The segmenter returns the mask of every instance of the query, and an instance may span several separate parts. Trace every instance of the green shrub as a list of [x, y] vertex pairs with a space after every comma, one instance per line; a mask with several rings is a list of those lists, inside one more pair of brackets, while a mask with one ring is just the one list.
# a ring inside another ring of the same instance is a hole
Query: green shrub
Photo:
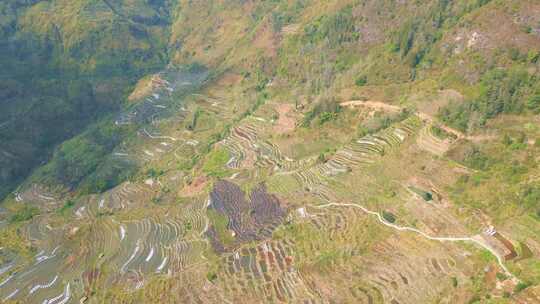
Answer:
[[498, 272], [497, 271], [496, 276], [499, 281], [503, 281], [507, 279], [507, 277], [504, 273]]
[[383, 219], [388, 222], [391, 223], [395, 223], [396, 219], [395, 215], [387, 211], [383, 211], [382, 214]]
[[367, 77], [365, 76], [360, 76], [362, 77], [358, 77], [355, 81], [356, 86], [360, 86], [359, 87], [363, 86], [367, 84]]
[[530, 208], [536, 206], [540, 201], [540, 185], [525, 185], [527, 186], [522, 186], [522, 188], [519, 194], [519, 196], [520, 204], [526, 208]]
[[163, 175], [165, 173], [164, 171], [160, 169], [161, 170], [156, 170], [155, 168], [151, 168], [147, 170], [146, 175], [151, 178], [156, 178]]
[[513, 61], [517, 61], [523, 59], [523, 55], [521, 53], [519, 49], [515, 48], [511, 48], [509, 51], [510, 55], [510, 57]]
[[327, 161], [327, 157], [325, 153], [321, 152], [318, 157], [317, 160], [320, 163], [326, 163]]
[[521, 291], [525, 289], [531, 285], [529, 282], [520, 282], [515, 286], [514, 291], [515, 293], [516, 291], [516, 293]]
[[540, 113], [540, 94], [537, 94], [530, 97], [527, 103], [527, 108], [531, 110], [536, 113]]
[[202, 110], [199, 108], [197, 108], [194, 113], [192, 118], [190, 122], [186, 127], [186, 129], [191, 131], [195, 130], [195, 129], [197, 125], [198, 120], [202, 113]]
[[338, 250], [332, 249], [328, 250], [326, 250], [321, 252], [318, 256], [316, 261], [314, 264], [316, 268], [322, 271], [327, 269], [338, 261], [342, 257], [342, 253]]
[[323, 125], [325, 123], [333, 120], [337, 118], [337, 113], [333, 112], [324, 112], [319, 115], [319, 125]]
[[495, 117], [503, 113], [514, 113], [519, 114], [524, 110], [525, 106], [533, 110], [538, 108], [538, 100], [534, 96], [529, 98], [527, 104], [523, 102], [527, 97], [534, 87], [538, 86], [538, 80], [530, 76], [525, 68], [517, 67], [510, 69], [506, 69], [494, 68], [485, 73], [481, 80], [479, 87], [479, 97], [460, 104], [450, 104], [439, 111], [439, 116], [442, 121], [462, 131], [466, 131], [470, 128], [474, 129], [483, 126], [487, 120]]
[[511, 137], [506, 133], [503, 136], [502, 142], [505, 146], [509, 146], [512, 145], [513, 141]]
[[64, 204], [59, 210], [58, 208], [58, 213], [63, 215], [66, 211], [72, 208], [75, 204], [76, 203], [72, 200], [67, 200]]
[[212, 272], [208, 272], [206, 276], [208, 280], [208, 281], [213, 282], [217, 279], [218, 276], [217, 275], [215, 272], [211, 271]]
[[457, 288], [458, 284], [458, 281], [456, 277], [453, 277], [451, 278], [452, 282], [452, 286], [455, 288]]
[[527, 59], [530, 63], [536, 63], [540, 57], [540, 51], [535, 51], [531, 50], [528, 52]]
[[485, 170], [489, 168], [492, 162], [492, 161], [487, 155], [482, 152], [475, 146], [473, 146], [465, 153], [463, 162], [467, 166], [474, 169], [481, 170]]
[[312, 109], [306, 113], [301, 124], [302, 127], [309, 127], [314, 119], [318, 117], [319, 119], [319, 123], [323, 124], [328, 121], [336, 118], [337, 114], [341, 112], [341, 107], [334, 99], [330, 100], [324, 99], [326, 100], [321, 101], [314, 105]]
[[35, 215], [39, 214], [39, 210], [38, 208], [33, 206], [25, 205], [25, 206], [18, 210], [11, 216], [9, 220], [11, 223], [15, 223], [20, 222], [31, 220]]
[[337, 47], [342, 44], [348, 42], [353, 42], [358, 40], [358, 34], [355, 30], [354, 18], [351, 6], [348, 6], [335, 14], [331, 15], [325, 15], [308, 24], [304, 29], [304, 33], [303, 38], [305, 42], [315, 43], [327, 39], [329, 40], [329, 44], [333, 47]]
[[415, 187], [410, 186], [409, 189], [420, 196], [420, 197], [426, 201], [430, 201], [433, 200], [433, 196], [432, 193], [423, 190]]
[[454, 139], [457, 137], [453, 134], [448, 132], [441, 128], [437, 126], [432, 126], [431, 131], [432, 129], [433, 134], [437, 137], [444, 140], [445, 139], [450, 138]]

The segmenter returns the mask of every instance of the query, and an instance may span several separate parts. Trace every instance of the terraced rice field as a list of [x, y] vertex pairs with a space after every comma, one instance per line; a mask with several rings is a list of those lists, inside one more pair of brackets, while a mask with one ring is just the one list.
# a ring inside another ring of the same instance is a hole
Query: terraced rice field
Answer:
[[[116, 210], [126, 212], [135, 205], [139, 206], [143, 203], [128, 199], [131, 195], [143, 192], [129, 184], [115, 193], [96, 197], [85, 205], [74, 210], [72, 218], [77, 218], [76, 224], [72, 224], [68, 227], [52, 228], [44, 217], [36, 217], [27, 229], [28, 238], [39, 250], [32, 261], [24, 265], [10, 264], [4, 271], [8, 275], [3, 278], [0, 288], [5, 296], [3, 301], [12, 300], [40, 303], [73, 302], [71, 298], [73, 294], [79, 295], [120, 282], [128, 289], [134, 290], [142, 288], [149, 277], [177, 273], [204, 262], [205, 258], [202, 254], [208, 247], [208, 240], [203, 236], [209, 225], [205, 214], [207, 205], [206, 201], [196, 201], [175, 210], [169, 210], [165, 213], [138, 219], [122, 219], [115, 216], [103, 216], [100, 212]], [[80, 230], [82, 235], [72, 240], [72, 235]]]
[[292, 256], [292, 250], [293, 244], [285, 242], [269, 241], [252, 246], [243, 248], [222, 259], [222, 267], [218, 284], [223, 288], [225, 295], [231, 298], [239, 297], [242, 294], [250, 295], [254, 297], [258, 295], [260, 299], [269, 302], [279, 302], [290, 301], [308, 303], [313, 303], [316, 299], [314, 292], [311, 289], [304, 281], [301, 274], [295, 268]]
[[449, 150], [453, 140], [449, 138], [445, 139], [444, 140], [436, 136], [433, 132], [433, 127], [430, 123], [421, 130], [417, 140], [417, 143], [420, 148], [424, 150], [432, 153], [439, 156], [442, 156]]
[[[159, 166], [166, 172], [158, 176], [140, 176], [101, 194], [82, 196], [60, 215], [53, 212], [66, 201], [61, 194], [34, 183], [14, 196], [17, 202], [27, 201], [48, 208], [52, 213], [34, 217], [22, 231], [35, 252], [31, 259], [6, 255], [0, 268], [0, 293], [2, 302], [17, 301], [24, 303], [75, 303], [81, 300], [90, 303], [188, 302], [193, 303], [408, 303], [453, 302], [460, 299], [451, 292], [455, 285], [472, 286], [471, 277], [486, 265], [479, 257], [484, 249], [494, 259], [488, 263], [508, 275], [508, 280], [517, 280], [506, 267], [499, 254], [481, 235], [470, 233], [465, 229], [441, 229], [436, 227], [463, 227], [453, 215], [445, 213], [445, 206], [420, 205], [407, 191], [398, 192], [393, 201], [400, 202], [394, 209], [408, 216], [391, 223], [380, 210], [368, 210], [363, 203], [382, 208], [383, 204], [367, 197], [386, 186], [375, 181], [369, 190], [355, 189], [347, 178], [367, 173], [386, 159], [399, 157], [403, 147], [413, 144], [442, 157], [449, 146], [431, 133], [431, 125], [415, 115], [378, 132], [354, 139], [338, 147], [322, 161], [317, 154], [295, 160], [283, 154], [270, 136], [273, 126], [269, 118], [257, 112], [238, 121], [211, 149], [221, 148], [228, 151], [230, 159], [223, 165], [233, 173], [231, 177], [221, 179], [203, 176], [196, 162], [186, 173], [176, 168], [200, 153], [208, 131], [203, 127], [189, 131], [181, 125], [192, 112], [175, 99], [175, 91], [202, 81], [206, 76], [163, 73], [163, 83], [148, 96], [119, 116], [115, 124], [120, 128], [127, 124], [137, 124], [137, 140], [117, 148], [112, 155], [118, 162], [128, 161]], [[196, 95], [196, 106], [214, 119], [230, 119], [233, 115], [227, 99]], [[174, 196], [177, 189], [185, 189], [188, 177], [194, 191], [188, 195]], [[406, 222], [413, 217], [414, 227]]]

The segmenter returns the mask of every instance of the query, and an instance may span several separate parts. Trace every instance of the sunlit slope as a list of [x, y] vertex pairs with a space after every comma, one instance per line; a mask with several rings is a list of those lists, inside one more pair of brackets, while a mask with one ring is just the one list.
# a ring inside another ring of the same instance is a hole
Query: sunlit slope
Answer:
[[[0, 211], [0, 300], [7, 302], [170, 303], [526, 303], [539, 301], [539, 194], [538, 61], [539, 47], [538, 5], [533, 1], [309, 1], [210, 1], [180, 1], [169, 6], [168, 66], [140, 78], [135, 88], [124, 94], [122, 107], [56, 149], [50, 161], [39, 168], [5, 200]], [[131, 25], [156, 19], [146, 8], [134, 13], [131, 6], [146, 7], [144, 3], [100, 3]]]

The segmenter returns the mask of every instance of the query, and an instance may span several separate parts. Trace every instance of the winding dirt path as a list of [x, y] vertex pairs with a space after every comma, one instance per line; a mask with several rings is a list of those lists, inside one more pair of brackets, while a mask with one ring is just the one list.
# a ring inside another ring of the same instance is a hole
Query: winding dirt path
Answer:
[[364, 212], [371, 215], [376, 216], [379, 222], [384, 225], [399, 231], [408, 231], [416, 233], [427, 239], [432, 240], [443, 242], [470, 242], [475, 244], [489, 251], [492, 255], [496, 257], [499, 265], [508, 276], [519, 281], [506, 267], [503, 262], [503, 258], [490, 246], [484, 242], [481, 238], [469, 237], [442, 237], [432, 236], [422, 231], [415, 228], [405, 226], [401, 226], [387, 222], [388, 221], [384, 220], [380, 213], [372, 211], [360, 205], [351, 203], [330, 203], [322, 205], [315, 207], [322, 209], [330, 207], [353, 207], [361, 209]]

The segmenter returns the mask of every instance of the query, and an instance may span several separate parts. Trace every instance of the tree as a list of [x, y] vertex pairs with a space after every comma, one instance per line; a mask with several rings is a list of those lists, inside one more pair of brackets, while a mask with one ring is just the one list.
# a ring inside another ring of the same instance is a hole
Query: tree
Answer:
[[395, 223], [396, 219], [395, 215], [387, 211], [383, 211], [382, 214], [383, 219], [388, 222], [391, 223]]

